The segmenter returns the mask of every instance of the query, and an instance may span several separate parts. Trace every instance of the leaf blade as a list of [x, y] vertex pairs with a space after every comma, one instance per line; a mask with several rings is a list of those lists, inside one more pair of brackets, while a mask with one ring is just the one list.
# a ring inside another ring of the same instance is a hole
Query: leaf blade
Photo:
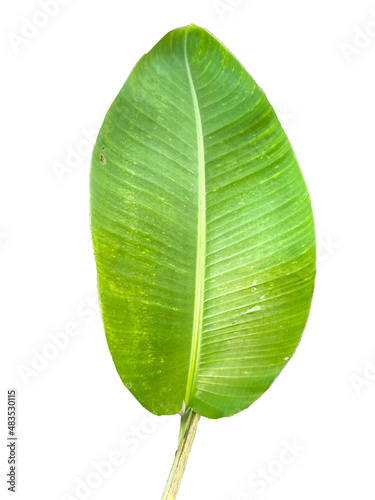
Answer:
[[155, 413], [177, 413], [183, 400], [199, 414], [213, 418], [234, 414], [248, 406], [269, 387], [297, 346], [309, 311], [315, 276], [315, 238], [311, 207], [306, 187], [289, 142], [263, 92], [234, 57], [214, 37], [200, 28], [191, 26], [169, 32], [136, 66], [108, 112], [94, 150], [91, 174], [91, 222], [98, 273], [98, 287], [107, 340], [117, 369], [123, 381], [144, 406]]

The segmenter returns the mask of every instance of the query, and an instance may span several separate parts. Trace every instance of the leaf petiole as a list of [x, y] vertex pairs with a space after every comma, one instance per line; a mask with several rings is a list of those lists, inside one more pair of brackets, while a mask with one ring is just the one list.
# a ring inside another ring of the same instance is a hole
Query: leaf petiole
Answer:
[[185, 410], [183, 407], [178, 445], [175, 457], [167, 482], [163, 495], [161, 500], [172, 500], [176, 499], [177, 495], [190, 452], [195, 436], [200, 415], [193, 412], [191, 408]]

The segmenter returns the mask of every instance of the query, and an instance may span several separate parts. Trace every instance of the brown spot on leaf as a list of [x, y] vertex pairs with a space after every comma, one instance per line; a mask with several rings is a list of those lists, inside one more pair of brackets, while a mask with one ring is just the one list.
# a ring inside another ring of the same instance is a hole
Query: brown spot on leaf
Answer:
[[102, 154], [100, 157], [100, 163], [103, 164], [104, 164], [105, 160], [104, 161], [104, 157]]

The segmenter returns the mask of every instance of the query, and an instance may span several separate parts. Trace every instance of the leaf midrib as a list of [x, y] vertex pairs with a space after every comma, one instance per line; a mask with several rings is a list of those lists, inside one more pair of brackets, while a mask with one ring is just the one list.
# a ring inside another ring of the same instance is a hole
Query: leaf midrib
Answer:
[[189, 407], [196, 378], [201, 340], [203, 313], [205, 269], [206, 222], [206, 202], [205, 179], [205, 166], [204, 147], [202, 125], [197, 95], [195, 89], [187, 54], [187, 33], [185, 33], [184, 55], [189, 84], [193, 100], [197, 135], [198, 161], [198, 220], [197, 243], [196, 275], [195, 286], [195, 295], [194, 312], [191, 353], [185, 398], [184, 399], [186, 407]]

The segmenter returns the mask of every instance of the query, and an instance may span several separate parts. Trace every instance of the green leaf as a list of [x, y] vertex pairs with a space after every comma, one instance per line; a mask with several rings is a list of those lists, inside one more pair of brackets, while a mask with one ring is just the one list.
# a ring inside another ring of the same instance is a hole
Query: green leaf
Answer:
[[193, 25], [170, 32], [138, 62], [107, 113], [93, 152], [91, 175], [91, 226], [98, 276], [99, 297], [107, 341], [117, 370], [123, 382], [144, 407], [156, 414], [174, 414], [181, 410], [183, 403], [200, 415], [211, 418], [230, 416], [248, 407], [271, 385], [296, 349], [307, 319], [313, 291], [315, 272], [315, 238], [312, 211], [305, 183], [289, 142], [265, 94], [231, 53], [207, 31]]

